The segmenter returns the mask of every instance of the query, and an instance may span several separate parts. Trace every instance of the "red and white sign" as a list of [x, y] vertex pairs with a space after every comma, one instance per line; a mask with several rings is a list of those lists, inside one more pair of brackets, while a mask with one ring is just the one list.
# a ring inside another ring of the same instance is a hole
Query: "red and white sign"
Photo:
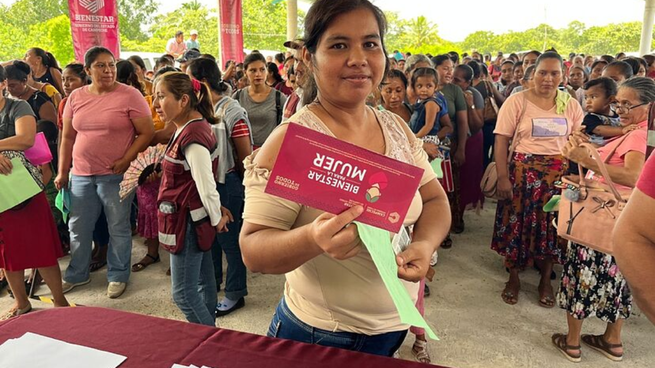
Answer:
[[93, 46], [102, 46], [108, 49], [118, 58], [120, 52], [117, 5], [116, 0], [68, 0], [69, 6], [72, 36], [76, 59], [83, 62], [86, 51]]
[[243, 35], [242, 12], [242, 0], [219, 0], [219, 14], [220, 32], [221, 64], [229, 60], [233, 60], [238, 63], [243, 61]]

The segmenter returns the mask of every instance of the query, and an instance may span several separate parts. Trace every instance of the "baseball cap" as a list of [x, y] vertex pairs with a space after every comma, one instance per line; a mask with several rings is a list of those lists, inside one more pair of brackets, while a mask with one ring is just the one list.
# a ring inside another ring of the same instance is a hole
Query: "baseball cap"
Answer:
[[304, 45], [304, 41], [303, 41], [300, 39], [295, 39], [297, 40], [292, 40], [286, 41], [283, 45], [287, 48], [295, 50], [300, 50]]
[[191, 30], [190, 33], [190, 35], [198, 35], [198, 31], [196, 30]]
[[199, 51], [195, 49], [190, 49], [184, 53], [182, 57], [179, 58], [175, 61], [180, 62], [186, 62], [195, 59], [199, 58], [201, 55]]

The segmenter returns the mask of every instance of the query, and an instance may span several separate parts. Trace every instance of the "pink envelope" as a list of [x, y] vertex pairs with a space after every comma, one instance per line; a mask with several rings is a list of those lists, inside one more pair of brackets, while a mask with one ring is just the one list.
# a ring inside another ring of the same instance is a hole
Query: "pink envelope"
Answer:
[[43, 132], [38, 132], [35, 137], [35, 141], [33, 146], [24, 152], [26, 157], [32, 164], [36, 166], [41, 165], [48, 163], [52, 161], [53, 157], [44, 134]]

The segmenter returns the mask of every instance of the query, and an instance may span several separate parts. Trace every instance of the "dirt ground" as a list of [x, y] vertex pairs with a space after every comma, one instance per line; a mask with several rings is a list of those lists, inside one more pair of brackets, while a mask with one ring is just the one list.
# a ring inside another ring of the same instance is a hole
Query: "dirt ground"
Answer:
[[[558, 353], [549, 341], [554, 332], [566, 332], [566, 313], [559, 308], [545, 309], [537, 304], [538, 273], [531, 269], [521, 274], [522, 288], [518, 305], [510, 306], [502, 302], [500, 295], [508, 276], [502, 265], [502, 258], [489, 248], [494, 212], [492, 205], [479, 214], [466, 213], [466, 231], [461, 235], [454, 236], [453, 249], [440, 251], [435, 280], [430, 284], [432, 295], [426, 299], [426, 317], [442, 340], [428, 344], [433, 363], [457, 368], [496, 367], [570, 367], [575, 366]], [[162, 261], [141, 272], [133, 274], [126, 293], [118, 299], [106, 298], [106, 268], [92, 274], [92, 282], [66, 294], [70, 301], [84, 305], [105, 307], [184, 321], [183, 316], [171, 300], [170, 279], [165, 273], [168, 267], [168, 257], [162, 251]], [[246, 307], [217, 321], [220, 327], [264, 335], [275, 307], [282, 294], [284, 276], [249, 274], [249, 295], [246, 299]], [[622, 363], [614, 363], [603, 356], [583, 346], [583, 363], [578, 366], [599, 368], [608, 367], [637, 368], [655, 367], [655, 329], [635, 306], [632, 317], [625, 322], [623, 340], [626, 352]], [[595, 317], [585, 322], [583, 333], [601, 334], [605, 325]], [[134, 238], [133, 262], [139, 260], [146, 251], [141, 238]], [[400, 351], [402, 359], [413, 359], [410, 352], [414, 337], [409, 335]], [[14, 302], [4, 292], [0, 298], [0, 312], [9, 309]], [[33, 302], [35, 309], [51, 308], [53, 306], [40, 302]], [[61, 260], [62, 270], [68, 263], [68, 257]], [[41, 286], [42, 293], [47, 294], [47, 287]]]

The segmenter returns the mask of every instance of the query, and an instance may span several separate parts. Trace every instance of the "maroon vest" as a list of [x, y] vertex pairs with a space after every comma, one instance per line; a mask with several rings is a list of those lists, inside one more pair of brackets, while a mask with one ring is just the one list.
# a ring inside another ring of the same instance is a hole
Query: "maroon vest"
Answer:
[[208, 149], [212, 160], [212, 170], [215, 178], [218, 165], [216, 140], [212, 133], [210, 125], [203, 119], [190, 121], [176, 137], [172, 138], [168, 145], [162, 165], [162, 180], [158, 197], [158, 217], [159, 239], [161, 246], [173, 254], [179, 253], [184, 245], [187, 226], [187, 222], [190, 218], [195, 227], [198, 245], [201, 250], [205, 251], [210, 250], [216, 234], [216, 230], [211, 224], [210, 218], [203, 205], [188, 164], [184, 156], [184, 149], [191, 144], [199, 144]]

